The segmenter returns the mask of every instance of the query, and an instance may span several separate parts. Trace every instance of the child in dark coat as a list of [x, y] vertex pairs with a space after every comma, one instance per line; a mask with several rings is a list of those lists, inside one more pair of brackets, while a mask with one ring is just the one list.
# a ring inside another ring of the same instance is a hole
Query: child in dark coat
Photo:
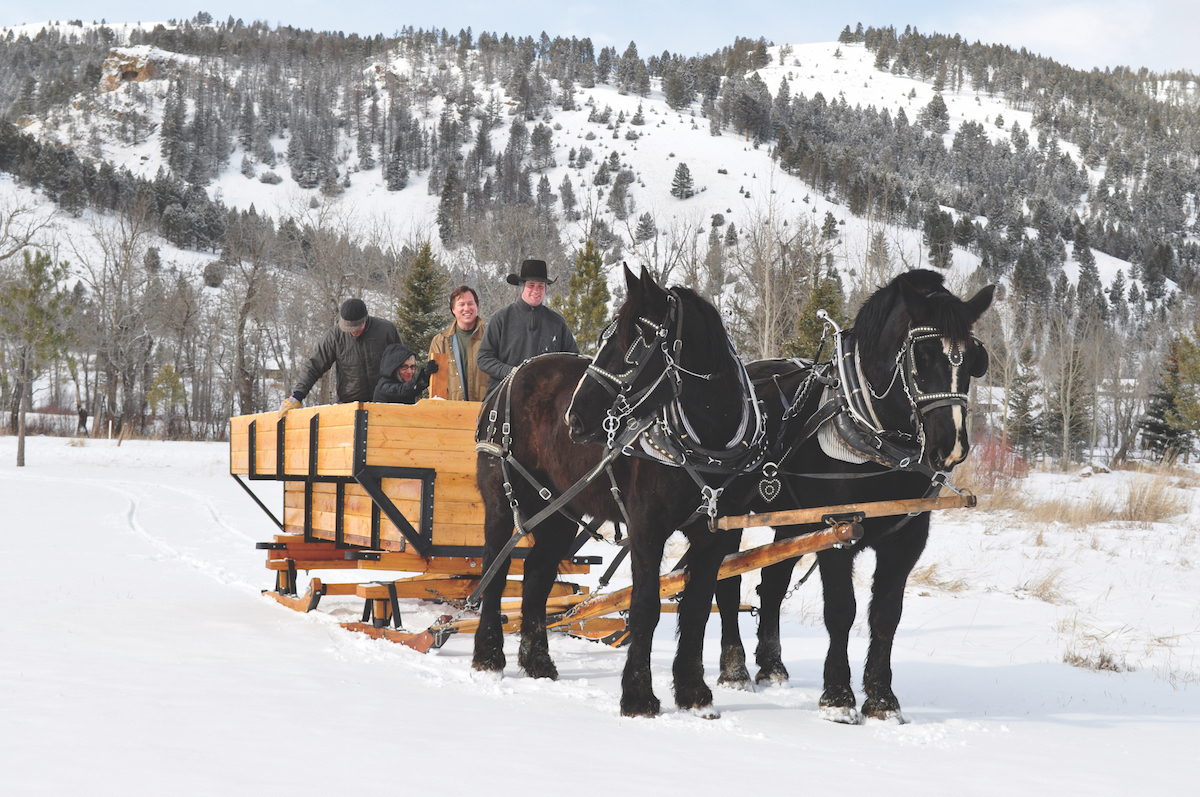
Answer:
[[385, 350], [380, 362], [380, 378], [374, 391], [373, 402], [415, 404], [429, 384], [429, 376], [438, 370], [437, 362], [429, 361], [418, 371], [414, 352], [401, 343], [389, 345]]

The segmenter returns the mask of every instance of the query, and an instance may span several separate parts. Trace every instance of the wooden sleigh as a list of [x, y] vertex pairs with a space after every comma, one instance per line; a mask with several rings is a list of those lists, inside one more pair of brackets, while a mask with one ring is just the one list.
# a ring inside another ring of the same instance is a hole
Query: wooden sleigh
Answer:
[[[288, 608], [304, 612], [315, 610], [324, 596], [353, 596], [364, 600], [362, 619], [342, 627], [404, 644], [423, 652], [442, 645], [452, 634], [473, 632], [478, 620], [447, 614], [429, 628], [413, 632], [402, 628], [399, 600], [437, 600], [451, 607], [471, 594], [483, 574], [484, 506], [476, 485], [475, 427], [480, 403], [423, 399], [414, 405], [355, 403], [295, 409], [282, 418], [275, 412], [233, 417], [230, 421], [230, 473], [279, 528], [271, 541], [256, 545], [267, 552], [266, 567], [275, 573], [275, 586], [263, 592]], [[825, 530], [731, 554], [721, 567], [721, 579], [803, 555], [852, 542], [862, 536], [861, 519], [975, 505], [975, 496], [958, 495], [720, 518], [718, 525], [725, 529], [824, 522]], [[622, 612], [629, 608], [630, 588], [599, 595], [584, 586], [559, 579], [548, 600], [548, 628], [619, 646], [627, 637]], [[312, 577], [304, 594], [298, 594], [298, 572], [316, 570], [392, 571], [414, 574], [397, 579], [336, 583]], [[559, 564], [559, 576], [584, 575], [602, 559], [577, 555], [590, 534], [582, 529], [568, 557]], [[283, 482], [282, 518], [266, 507], [245, 481]], [[505, 631], [519, 629], [521, 582], [510, 577], [504, 591]], [[662, 576], [659, 593], [664, 600], [680, 594], [687, 580], [681, 569]], [[515, 547], [509, 576], [521, 576], [524, 556], [533, 542], [527, 538]]]

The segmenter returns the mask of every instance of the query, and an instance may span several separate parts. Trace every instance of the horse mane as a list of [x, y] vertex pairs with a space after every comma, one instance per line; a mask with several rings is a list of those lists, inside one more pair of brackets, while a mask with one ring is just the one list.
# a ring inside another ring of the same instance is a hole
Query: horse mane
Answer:
[[[731, 348], [720, 313], [713, 305], [691, 288], [676, 285], [672, 289], [683, 304], [691, 304], [704, 319], [708, 329], [717, 330], [719, 334], [710, 335], [710, 344], [709, 361], [715, 363], [721, 363], [724, 356], [732, 359], [735, 355]], [[723, 363], [722, 370], [727, 365]]]
[[933, 327], [956, 343], [963, 344], [970, 340], [973, 320], [965, 303], [946, 288], [943, 274], [926, 269], [918, 269], [901, 274], [868, 298], [859, 311], [854, 322], [854, 329], [859, 339], [865, 341], [882, 341], [887, 322], [896, 306], [903, 302], [901, 281], [905, 281], [909, 287], [927, 298], [931, 315], [920, 323]]

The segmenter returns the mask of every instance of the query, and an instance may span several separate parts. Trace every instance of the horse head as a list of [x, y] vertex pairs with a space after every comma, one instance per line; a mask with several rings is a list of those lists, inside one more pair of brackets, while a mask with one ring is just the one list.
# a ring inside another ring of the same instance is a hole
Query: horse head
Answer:
[[668, 291], [659, 286], [643, 267], [639, 277], [624, 266], [627, 296], [614, 319], [602, 334], [596, 356], [576, 388], [565, 417], [573, 442], [608, 442], [628, 418], [645, 419], [676, 399], [694, 416], [704, 418], [704, 429], [714, 428], [717, 435], [723, 433], [724, 417], [714, 417], [712, 409], [724, 410], [731, 396], [741, 397], [744, 385], [738, 378], [728, 379], [731, 368], [737, 361], [717, 310], [688, 288], [676, 287]]
[[854, 324], [854, 339], [864, 383], [864, 395], [881, 428], [911, 433], [923, 442], [925, 464], [945, 472], [962, 462], [970, 449], [966, 419], [970, 379], [983, 377], [988, 367], [988, 354], [982, 343], [971, 334], [973, 325], [992, 303], [995, 286], [990, 284], [965, 301], [946, 290], [942, 275], [928, 270], [915, 270], [901, 275], [870, 297], [860, 310]]

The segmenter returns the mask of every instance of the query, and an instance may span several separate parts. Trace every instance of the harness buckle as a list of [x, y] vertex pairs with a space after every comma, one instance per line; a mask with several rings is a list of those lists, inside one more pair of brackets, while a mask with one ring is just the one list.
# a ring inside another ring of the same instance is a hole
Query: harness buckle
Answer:
[[541, 500], [550, 501], [553, 495], [553, 494], [549, 488], [543, 487], [539, 490], [539, 496], [543, 499]]
[[702, 502], [697, 511], [702, 514], [706, 515], [711, 519], [715, 519], [717, 515], [717, 503], [720, 497], [723, 492], [724, 488], [714, 488], [708, 485], [704, 485], [701, 489]]

